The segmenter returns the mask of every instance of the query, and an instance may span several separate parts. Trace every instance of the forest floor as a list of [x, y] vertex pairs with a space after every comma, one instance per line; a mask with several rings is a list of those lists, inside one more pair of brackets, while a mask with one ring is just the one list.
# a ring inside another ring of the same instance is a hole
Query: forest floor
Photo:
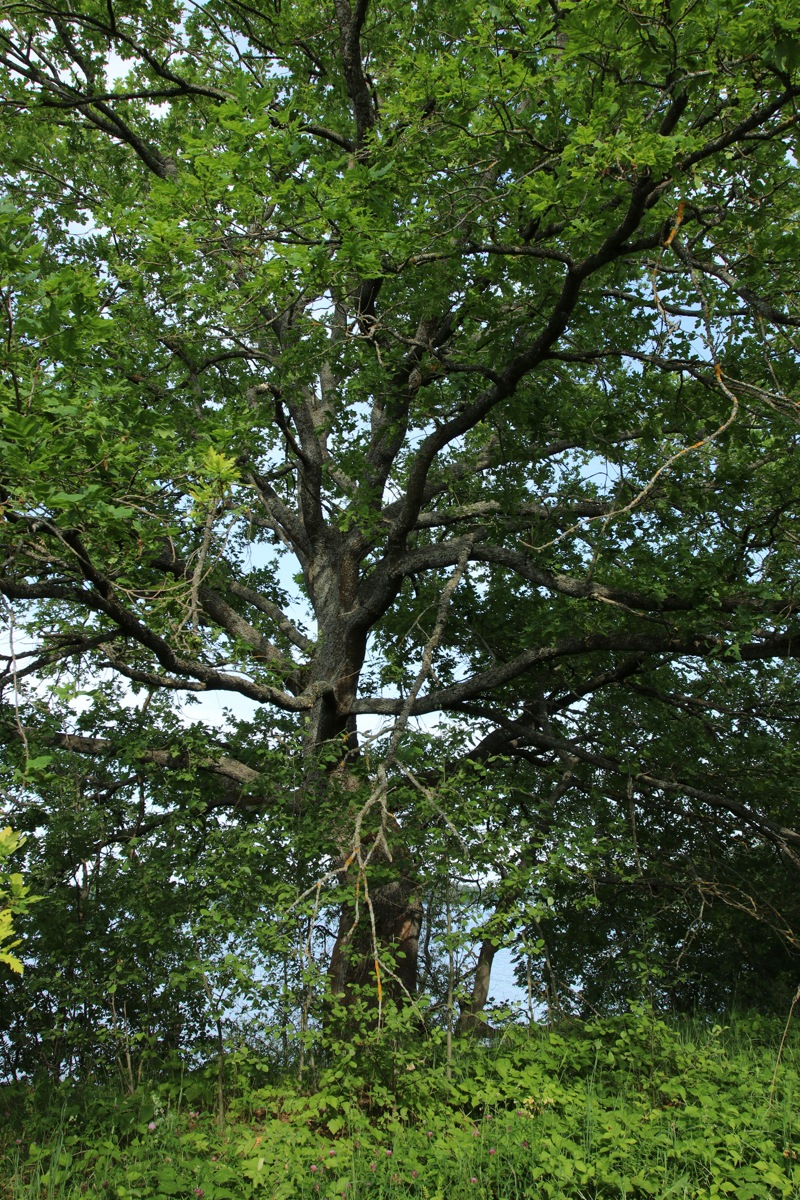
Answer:
[[800, 1196], [800, 1037], [782, 1038], [785, 1023], [754, 1016], [673, 1024], [641, 1009], [622, 1017], [528, 1029], [512, 1028], [490, 1044], [457, 1044], [449, 1069], [438, 1040], [387, 1046], [368, 1037], [346, 1045], [310, 1078], [278, 1074], [250, 1051], [231, 1056], [227, 1062], [224, 1123], [219, 1120], [214, 1070], [141, 1084], [132, 1094], [108, 1085], [44, 1087], [12, 1083], [0, 1089], [0, 1197], [4, 1200], [167, 1200], [340, 1200], [523, 1200], [611, 1200], [648, 1198], [760, 1200]]

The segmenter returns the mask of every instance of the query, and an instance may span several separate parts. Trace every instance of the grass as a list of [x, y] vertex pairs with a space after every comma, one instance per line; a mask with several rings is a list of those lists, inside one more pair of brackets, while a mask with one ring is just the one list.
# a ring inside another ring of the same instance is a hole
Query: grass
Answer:
[[266, 1084], [252, 1059], [231, 1062], [225, 1128], [216, 1121], [212, 1078], [197, 1073], [178, 1084], [156, 1079], [132, 1096], [96, 1087], [62, 1087], [53, 1092], [13, 1084], [0, 1092], [0, 1196], [5, 1200], [159, 1200], [248, 1200], [265, 1199], [428, 1200], [596, 1200], [655, 1197], [732, 1200], [800, 1197], [800, 1126], [794, 1098], [799, 1097], [800, 1045], [789, 1033], [772, 1089], [782, 1025], [759, 1018], [733, 1020], [725, 1027], [702, 1021], [675, 1027], [640, 1011], [620, 1018], [505, 1034], [498, 1044], [461, 1046], [448, 1082], [436, 1043], [405, 1043], [389, 1052], [370, 1035], [333, 1055], [312, 1089], [299, 1087], [296, 1078]]

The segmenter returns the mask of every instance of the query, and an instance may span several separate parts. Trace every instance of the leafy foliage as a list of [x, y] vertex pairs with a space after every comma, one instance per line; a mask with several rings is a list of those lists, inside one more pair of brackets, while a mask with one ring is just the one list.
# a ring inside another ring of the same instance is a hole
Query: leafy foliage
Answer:
[[[224, 1024], [241, 1005], [266, 1004], [286, 1062], [333, 1010], [384, 1023], [402, 1001], [416, 1003], [421, 943], [434, 1024], [481, 1023], [495, 950], [511, 945], [530, 1005], [621, 1007], [636, 977], [679, 1008], [730, 1002], [738, 980], [714, 988], [695, 943], [722, 949], [729, 921], [751, 978], [765, 959], [744, 920], [769, 930], [776, 1003], [796, 968], [798, 855], [797, 496], [798, 20], [788, 0], [645, 1], [635, 10], [607, 1], [390, 5], [371, 0], [266, 5], [17, 0], [0, 21], [0, 288], [3, 298], [0, 362], [0, 586], [13, 636], [2, 654], [4, 781], [14, 827], [26, 832], [31, 881], [48, 898], [31, 917], [29, 992], [5, 990], [8, 1073], [83, 1071], [100, 1062], [135, 1083], [145, 1047], [224, 1055]], [[35, 1033], [17, 1020], [30, 1009], [47, 1016]], [[210, 700], [193, 725], [189, 699]]]
[[6, 965], [14, 972], [22, 975], [23, 965], [19, 958], [12, 952], [20, 943], [20, 939], [14, 939], [13, 917], [25, 912], [36, 898], [29, 894], [30, 889], [24, 884], [22, 875], [18, 872], [7, 873], [6, 862], [21, 846], [23, 838], [9, 827], [0, 828], [0, 962]]
[[771, 1093], [780, 1028], [761, 1019], [741, 1021], [732, 1029], [713, 1025], [671, 1028], [643, 1008], [619, 1018], [511, 1035], [493, 1050], [464, 1046], [447, 1084], [435, 1049], [425, 1047], [399, 1071], [383, 1113], [364, 1114], [342, 1076], [328, 1071], [312, 1096], [285, 1080], [255, 1087], [244, 1062], [240, 1062], [225, 1134], [221, 1134], [213, 1115], [213, 1085], [199, 1077], [184, 1080], [180, 1103], [169, 1087], [146, 1087], [135, 1097], [112, 1099], [93, 1092], [57, 1092], [48, 1111], [14, 1116], [5, 1128], [3, 1178], [7, 1197], [127, 1194], [139, 1196], [244, 1200], [267, 1193], [276, 1197], [482, 1197], [486, 1200], [510, 1200], [535, 1194], [560, 1199], [665, 1196], [671, 1189], [705, 1200], [720, 1196], [790, 1198], [800, 1194], [799, 1144], [793, 1102], [797, 1086], [797, 1049], [793, 1039], [784, 1048], [777, 1090]]

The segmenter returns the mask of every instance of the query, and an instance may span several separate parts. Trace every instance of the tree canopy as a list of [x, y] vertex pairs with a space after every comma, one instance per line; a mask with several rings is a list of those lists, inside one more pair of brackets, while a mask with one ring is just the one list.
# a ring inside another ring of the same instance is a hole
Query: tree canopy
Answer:
[[[392, 978], [402, 992], [416, 990], [428, 916], [427, 983], [437, 975], [430, 932], [465, 880], [481, 898], [471, 920], [482, 949], [463, 1012], [482, 1010], [495, 946], [510, 940], [551, 986], [603, 977], [602, 962], [637, 937], [688, 963], [693, 939], [726, 935], [719, 902], [762, 920], [783, 946], [795, 944], [791, 875], [798, 865], [797, 366], [799, 218], [797, 173], [800, 19], [789, 0], [593, 0], [387, 4], [369, 0], [173, 3], [126, 0], [10, 0], [0, 21], [2, 192], [0, 215], [1, 590], [10, 627], [2, 668], [7, 816], [22, 831], [43, 883], [67, 889], [80, 922], [94, 901], [107, 930], [132, 907], [129, 897], [109, 916], [118, 874], [144, 861], [180, 929], [179, 882], [212, 869], [236, 875], [259, 846], [276, 913], [302, 893], [342, 907], [329, 969], [333, 993]], [[194, 721], [182, 701], [209, 692], [231, 706], [226, 719]], [[256, 903], [237, 914], [257, 926]]]

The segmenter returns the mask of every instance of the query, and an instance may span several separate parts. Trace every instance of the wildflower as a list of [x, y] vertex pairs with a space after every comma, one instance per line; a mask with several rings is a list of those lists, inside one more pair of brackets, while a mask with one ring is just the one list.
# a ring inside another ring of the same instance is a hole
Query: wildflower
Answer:
[[310, 1168], [311, 1172], [317, 1172], [319, 1168], [318, 1168], [317, 1164], [311, 1164]]
[[147, 1127], [150, 1132], [155, 1131], [156, 1127], [156, 1125], [154, 1121], [150, 1121], [152, 1122], [149, 1122]]
[[387, 1157], [391, 1157], [392, 1155], [392, 1150], [386, 1148], [385, 1153]]
[[529, 1148], [530, 1144], [527, 1140], [523, 1140], [521, 1144], [523, 1148], [527, 1149]]
[[412, 1169], [411, 1174], [412, 1178], [417, 1178], [418, 1176], [418, 1172], [416, 1169]]
[[471, 1177], [470, 1181], [472, 1184], [476, 1184], [478, 1182], [477, 1177], [473, 1176], [474, 1177]]
[[426, 1133], [426, 1137], [431, 1139], [434, 1135], [433, 1131], [427, 1131]]
[[474, 1137], [478, 1137], [479, 1135], [479, 1131], [477, 1128], [473, 1128], [472, 1131], [472, 1136]]
[[370, 1171], [374, 1173], [376, 1171], [377, 1163], [373, 1161], [369, 1166]]
[[488, 1114], [486, 1114], [484, 1118], [486, 1122], [487, 1121], [491, 1121], [492, 1120], [492, 1116]]
[[329, 1157], [334, 1157], [335, 1155], [335, 1150], [333, 1149], [332, 1148], [329, 1152]]
[[205, 1194], [204, 1189], [200, 1188], [201, 1187], [197, 1187], [193, 1189], [193, 1194], [200, 1200]]
[[496, 1154], [496, 1149], [494, 1148], [490, 1148], [488, 1152], [490, 1156], [492, 1156]]

